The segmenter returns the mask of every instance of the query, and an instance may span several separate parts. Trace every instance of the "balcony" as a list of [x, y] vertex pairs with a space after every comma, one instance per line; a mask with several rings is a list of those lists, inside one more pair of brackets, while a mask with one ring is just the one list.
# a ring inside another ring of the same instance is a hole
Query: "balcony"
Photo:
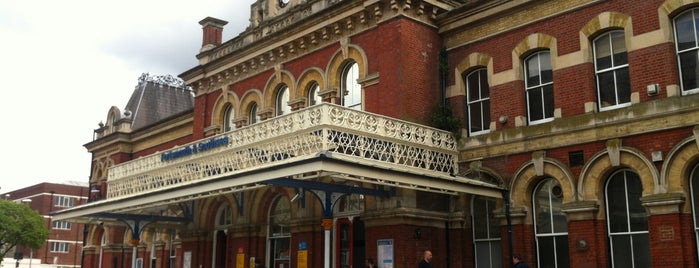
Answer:
[[283, 178], [299, 181], [330, 177], [340, 180], [351, 180], [381, 186], [405, 188], [449, 194], [472, 193], [490, 196], [501, 196], [497, 187], [481, 181], [458, 176], [458, 153], [455, 140], [451, 133], [429, 127], [379, 115], [326, 103], [310, 107], [248, 126], [193, 142], [114, 166], [109, 170], [106, 199], [85, 205], [94, 208], [80, 213], [67, 213], [73, 215], [103, 211], [116, 212], [135, 211], [146, 208], [252, 189], [265, 186], [274, 179]]

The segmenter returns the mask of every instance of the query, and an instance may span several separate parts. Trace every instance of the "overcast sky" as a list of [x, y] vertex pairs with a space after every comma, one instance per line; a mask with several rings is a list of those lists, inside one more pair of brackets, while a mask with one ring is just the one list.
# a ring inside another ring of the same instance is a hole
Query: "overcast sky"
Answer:
[[0, 87], [4, 93], [0, 107], [2, 118], [0, 154], [0, 194], [45, 182], [59, 183], [76, 182], [88, 183], [90, 171], [90, 155], [83, 145], [91, 141], [100, 121], [105, 121], [109, 107], [116, 106], [123, 110], [141, 74], [146, 72], [152, 75], [177, 75], [197, 65], [196, 55], [201, 47], [202, 31], [199, 21], [208, 16], [228, 21], [224, 29], [224, 41], [233, 38], [249, 25], [250, 6], [255, 0], [210, 0], [188, 1], [146, 0], [97, 1], [91, 0], [0, 0]]

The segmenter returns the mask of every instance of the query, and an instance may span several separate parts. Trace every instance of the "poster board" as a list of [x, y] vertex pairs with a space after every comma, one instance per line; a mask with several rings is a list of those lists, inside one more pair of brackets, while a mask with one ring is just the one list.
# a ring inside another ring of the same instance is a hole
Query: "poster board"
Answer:
[[183, 264], [183, 268], [191, 268], [192, 254], [192, 252], [190, 251], [186, 251], [185, 253], [184, 251]]
[[378, 268], [394, 268], [394, 248], [393, 239], [381, 239], [377, 241], [377, 263]]

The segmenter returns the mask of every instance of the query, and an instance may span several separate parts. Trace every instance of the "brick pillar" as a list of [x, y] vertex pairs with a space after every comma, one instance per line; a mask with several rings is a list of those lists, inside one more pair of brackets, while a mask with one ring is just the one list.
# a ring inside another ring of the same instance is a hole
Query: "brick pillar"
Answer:
[[682, 235], [681, 228], [680, 206], [684, 203], [684, 195], [681, 193], [667, 193], [665, 194], [656, 194], [642, 197], [641, 200], [649, 213], [648, 224], [652, 267], [686, 267], [685, 262], [693, 260], [694, 256], [684, 256], [682, 248], [685, 239], [692, 239], [691, 235], [686, 237]]
[[594, 218], [598, 211], [598, 205], [596, 201], [577, 201], [569, 203], [563, 204], [562, 211], [567, 214], [568, 226], [568, 237], [570, 264], [571, 267], [580, 268], [608, 267], [608, 257], [598, 255], [600, 248], [606, 248], [606, 244], [605, 239], [600, 240], [599, 237], [606, 238], [606, 226], [604, 221], [600, 221]]

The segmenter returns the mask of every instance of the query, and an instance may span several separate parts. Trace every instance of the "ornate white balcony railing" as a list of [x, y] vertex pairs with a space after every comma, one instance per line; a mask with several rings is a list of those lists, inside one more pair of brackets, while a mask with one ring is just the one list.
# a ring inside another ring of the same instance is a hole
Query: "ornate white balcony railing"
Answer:
[[314, 106], [238, 129], [130, 161], [113, 167], [109, 170], [107, 198], [135, 195], [172, 188], [188, 184], [295, 161], [316, 156], [319, 152], [328, 151], [362, 162], [379, 162], [383, 165], [390, 165], [397, 169], [404, 169], [445, 174], [457, 173], [457, 153], [455, 141], [451, 133], [425, 126], [370, 113], [349, 109], [328, 103]]

